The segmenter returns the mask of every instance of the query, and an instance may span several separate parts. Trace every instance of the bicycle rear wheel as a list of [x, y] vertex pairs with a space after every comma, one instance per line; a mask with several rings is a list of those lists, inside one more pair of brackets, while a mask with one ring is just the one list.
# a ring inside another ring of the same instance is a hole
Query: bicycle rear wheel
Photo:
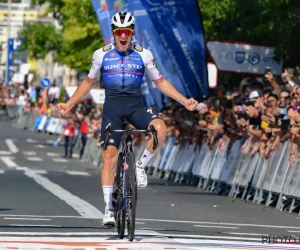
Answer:
[[135, 233], [136, 208], [137, 202], [137, 193], [136, 174], [134, 156], [132, 152], [130, 152], [127, 156], [126, 158], [128, 166], [128, 169], [126, 175], [126, 183], [127, 209], [127, 225], [128, 237], [129, 241], [133, 241]]
[[123, 158], [122, 160], [123, 154], [119, 153], [117, 165], [115, 180], [114, 204], [115, 212], [116, 227], [118, 232], [118, 237], [123, 240], [125, 230], [126, 214], [126, 206], [124, 210], [123, 208], [123, 182], [122, 182], [124, 174], [123, 167]]

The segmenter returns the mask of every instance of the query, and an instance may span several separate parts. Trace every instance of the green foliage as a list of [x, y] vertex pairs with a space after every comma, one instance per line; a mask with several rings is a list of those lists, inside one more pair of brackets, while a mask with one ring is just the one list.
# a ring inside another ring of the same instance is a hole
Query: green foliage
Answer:
[[300, 51], [299, 41], [297, 35], [300, 29], [300, 9], [299, 0], [222, 0], [197, 0], [201, 9], [204, 27], [207, 40], [221, 40], [245, 42], [268, 46], [272, 46], [276, 47], [276, 59], [283, 58], [286, 64], [292, 67], [299, 65]]
[[54, 26], [42, 23], [41, 21], [37, 23], [26, 23], [22, 31], [20, 32], [19, 37], [23, 37], [25, 39], [22, 45], [27, 51], [28, 55], [32, 58], [40, 59], [44, 59], [48, 52], [56, 51], [59, 47], [62, 41], [62, 37], [60, 33], [56, 31]]
[[41, 22], [26, 24], [23, 29], [18, 36], [26, 39], [24, 46], [30, 56], [37, 59], [41, 58], [45, 58], [46, 54], [51, 51], [55, 52], [55, 60], [63, 64], [67, 65], [71, 68], [75, 69], [79, 72], [86, 72], [90, 69], [93, 52], [104, 45], [95, 13], [90, 0], [32, 0], [32, 5], [39, 4], [41, 5], [46, 3], [49, 5], [48, 9], [48, 13], [53, 13], [54, 18], [59, 21], [62, 27], [62, 30], [55, 30], [54, 25], [46, 25]]

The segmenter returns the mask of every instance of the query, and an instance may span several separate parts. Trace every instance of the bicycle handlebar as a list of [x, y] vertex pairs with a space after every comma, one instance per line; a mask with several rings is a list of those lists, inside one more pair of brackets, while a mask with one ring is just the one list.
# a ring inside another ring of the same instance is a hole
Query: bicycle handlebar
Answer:
[[[157, 132], [153, 125], [150, 125], [150, 129], [143, 130], [139, 130], [130, 128], [128, 128], [121, 130], [114, 130], [113, 131], [111, 123], [110, 125], [109, 123], [105, 130], [105, 136], [104, 145], [103, 147], [105, 151], [107, 148], [107, 144], [108, 136], [113, 133], [116, 132], [126, 133], [127, 135], [131, 135], [137, 133], [143, 133], [147, 134], [152, 133], [154, 142], [153, 146], [153, 150], [156, 150], [159, 145], [158, 143]], [[126, 122], [124, 123], [128, 125], [128, 122]]]

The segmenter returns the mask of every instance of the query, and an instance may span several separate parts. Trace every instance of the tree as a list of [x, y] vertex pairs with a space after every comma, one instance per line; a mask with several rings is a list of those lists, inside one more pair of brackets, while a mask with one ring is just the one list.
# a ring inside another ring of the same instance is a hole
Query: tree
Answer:
[[31, 58], [44, 59], [49, 52], [56, 51], [59, 47], [62, 42], [62, 37], [60, 33], [56, 31], [54, 26], [42, 23], [41, 21], [37, 23], [26, 23], [22, 31], [19, 35], [20, 38], [25, 38], [22, 44], [23, 48], [25, 48], [28, 54]]
[[291, 67], [299, 66], [300, 48], [297, 35], [300, 28], [300, 15], [299, 17], [300, 6], [298, 0], [278, 0], [274, 1], [270, 0], [223, 0], [198, 0], [202, 15], [203, 23], [207, 41], [212, 39], [232, 41], [247, 42], [262, 45], [276, 47], [276, 60], [283, 58], [286, 64]]
[[104, 45], [101, 35], [100, 30], [93, 7], [90, 0], [33, 0], [31, 4], [49, 4], [48, 12], [53, 13], [53, 17], [58, 20], [62, 27], [62, 30], [56, 30], [53, 25], [46, 25], [41, 22], [37, 23], [29, 23], [25, 25], [23, 30], [20, 32], [19, 37], [25, 38], [24, 48], [26, 49], [29, 55], [35, 58], [45, 58], [46, 54], [51, 51], [55, 52], [55, 60], [72, 68], [77, 70], [79, 72], [86, 72], [90, 69], [93, 52]]

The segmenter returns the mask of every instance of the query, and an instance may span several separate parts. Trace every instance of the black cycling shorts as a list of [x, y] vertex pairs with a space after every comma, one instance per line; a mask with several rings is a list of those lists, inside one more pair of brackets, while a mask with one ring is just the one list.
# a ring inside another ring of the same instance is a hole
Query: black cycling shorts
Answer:
[[[162, 119], [157, 112], [154, 111], [145, 107], [141, 99], [136, 97], [112, 97], [110, 98], [106, 98], [104, 106], [102, 115], [101, 134], [101, 147], [103, 147], [105, 138], [105, 130], [107, 125], [111, 123], [113, 131], [114, 130], [124, 129], [123, 119], [125, 119], [137, 129], [143, 130], [148, 128], [151, 121], [155, 119]], [[114, 146], [118, 149], [121, 141], [122, 133], [112, 133], [114, 134], [109, 135], [107, 142], [107, 146]]]

